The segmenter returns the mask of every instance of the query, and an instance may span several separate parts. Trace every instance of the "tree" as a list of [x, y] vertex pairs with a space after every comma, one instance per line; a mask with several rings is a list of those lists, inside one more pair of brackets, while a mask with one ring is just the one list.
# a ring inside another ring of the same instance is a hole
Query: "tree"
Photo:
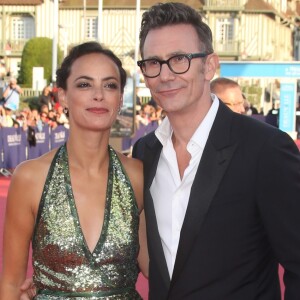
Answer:
[[[52, 72], [52, 39], [43, 37], [36, 37], [38, 38], [33, 38], [28, 41], [25, 45], [23, 50], [22, 55], [20, 70], [20, 74], [18, 80], [24, 86], [32, 87], [32, 71], [33, 67], [44, 67], [44, 77], [47, 81], [47, 83], [51, 82]], [[58, 66], [62, 60], [63, 56], [63, 52], [58, 48]]]

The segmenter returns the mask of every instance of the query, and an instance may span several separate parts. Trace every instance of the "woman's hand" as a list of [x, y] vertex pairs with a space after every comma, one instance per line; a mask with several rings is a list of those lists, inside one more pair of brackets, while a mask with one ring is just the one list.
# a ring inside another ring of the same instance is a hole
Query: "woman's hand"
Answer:
[[32, 278], [27, 278], [23, 283], [20, 288], [21, 294], [20, 300], [29, 300], [33, 299], [33, 298], [36, 294], [36, 290], [34, 285], [33, 282]]

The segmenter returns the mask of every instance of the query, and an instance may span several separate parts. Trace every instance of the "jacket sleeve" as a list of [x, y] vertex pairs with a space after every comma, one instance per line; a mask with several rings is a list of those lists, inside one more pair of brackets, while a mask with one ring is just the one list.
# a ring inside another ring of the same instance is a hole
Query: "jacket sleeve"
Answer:
[[257, 188], [258, 194], [257, 201], [259, 210], [273, 251], [279, 262], [284, 267], [285, 300], [294, 300], [299, 299], [300, 295], [300, 156], [299, 151], [294, 141], [285, 133], [278, 131], [278, 133], [265, 142], [265, 144], [261, 151], [257, 173]]
[[143, 138], [139, 138], [141, 139], [137, 140], [133, 146], [132, 155], [133, 158], [136, 158], [143, 161], [144, 157], [144, 140]]

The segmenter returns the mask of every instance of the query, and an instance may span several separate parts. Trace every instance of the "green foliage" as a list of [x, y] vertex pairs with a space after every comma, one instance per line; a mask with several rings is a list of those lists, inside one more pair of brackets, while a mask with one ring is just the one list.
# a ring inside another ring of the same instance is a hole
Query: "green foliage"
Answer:
[[262, 88], [259, 86], [251, 85], [253, 86], [242, 86], [242, 91], [245, 95], [248, 101], [258, 108], [260, 107], [260, 101], [262, 93]]
[[[28, 41], [25, 45], [23, 50], [22, 55], [20, 70], [20, 74], [18, 80], [24, 87], [32, 87], [32, 71], [33, 67], [44, 67], [44, 77], [47, 81], [47, 84], [51, 82], [52, 72], [52, 39], [43, 37], [36, 37], [38, 38], [33, 38]], [[58, 64], [59, 66], [63, 58], [63, 52], [58, 48]]]

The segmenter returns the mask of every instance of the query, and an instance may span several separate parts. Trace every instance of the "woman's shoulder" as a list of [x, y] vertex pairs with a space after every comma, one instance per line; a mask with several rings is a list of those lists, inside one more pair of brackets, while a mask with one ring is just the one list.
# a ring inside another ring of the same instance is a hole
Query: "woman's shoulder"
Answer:
[[20, 180], [24, 182], [24, 183], [33, 181], [35, 182], [39, 181], [39, 179], [45, 178], [47, 175], [50, 166], [54, 156], [57, 150], [55, 149], [37, 158], [29, 160], [27, 160], [23, 162], [17, 166], [13, 173], [13, 179], [18, 181]]
[[10, 185], [8, 196], [9, 201], [17, 203], [22, 202], [22, 205], [27, 205], [31, 207], [31, 209], [35, 216], [36, 216], [42, 193], [45, 183], [48, 172], [53, 158], [55, 154], [56, 150], [54, 150], [38, 158], [30, 160], [25, 161], [18, 165], [16, 169], [14, 170]]
[[143, 164], [141, 160], [134, 158], [130, 157], [132, 156], [127, 156], [121, 153], [116, 151], [117, 154], [123, 166], [127, 172], [142, 173], [143, 171]]

